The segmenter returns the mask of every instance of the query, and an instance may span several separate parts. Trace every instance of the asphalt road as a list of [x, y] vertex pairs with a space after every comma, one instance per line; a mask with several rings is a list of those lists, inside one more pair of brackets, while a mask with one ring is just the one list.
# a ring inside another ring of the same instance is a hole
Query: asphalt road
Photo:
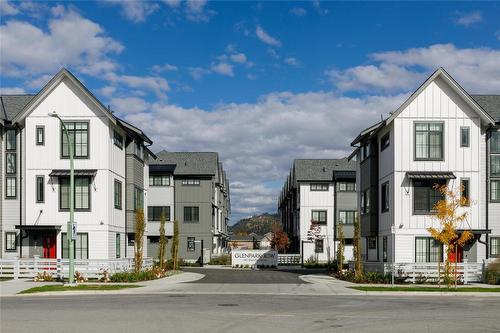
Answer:
[[222, 269], [200, 268], [185, 268], [182, 270], [186, 271], [204, 274], [206, 276], [200, 280], [194, 281], [191, 283], [215, 283], [244, 284], [300, 284], [307, 283], [300, 279], [299, 276], [305, 274], [303, 270], [299, 271], [289, 270], [254, 270]]
[[0, 299], [1, 321], [0, 331], [4, 333], [17, 332], [121, 332], [274, 332], [468, 332], [500, 332], [500, 298], [461, 296], [444, 297], [434, 296], [337, 296], [273, 296], [203, 295], [160, 295], [108, 295], [11, 297]]

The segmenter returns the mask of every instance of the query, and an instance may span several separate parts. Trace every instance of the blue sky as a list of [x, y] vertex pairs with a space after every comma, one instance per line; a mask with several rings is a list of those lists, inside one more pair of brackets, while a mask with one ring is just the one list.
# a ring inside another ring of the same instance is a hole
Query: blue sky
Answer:
[[109, 104], [122, 116], [142, 127], [155, 141], [155, 149], [203, 151], [219, 151], [231, 178], [234, 220], [246, 215], [276, 210], [276, 196], [294, 158], [338, 158], [350, 153], [349, 143], [359, 130], [391, 111], [435, 69], [441, 65], [471, 93], [500, 93], [500, 2], [421, 3], [371, 2], [217, 2], [168, 0], [161, 2], [1, 2], [0, 59], [2, 93], [36, 92], [61, 66], [67, 67], [89, 87], [105, 104]]

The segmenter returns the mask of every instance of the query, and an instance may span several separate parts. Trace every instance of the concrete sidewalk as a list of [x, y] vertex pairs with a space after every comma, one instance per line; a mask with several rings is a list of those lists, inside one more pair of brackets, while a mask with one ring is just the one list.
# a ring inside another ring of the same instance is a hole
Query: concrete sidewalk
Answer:
[[31, 279], [11, 279], [13, 280], [0, 281], [0, 297], [6, 296], [10, 296], [15, 295], [24, 290], [29, 289], [34, 287], [38, 287], [46, 285], [58, 285], [62, 283], [58, 282], [35, 282]]

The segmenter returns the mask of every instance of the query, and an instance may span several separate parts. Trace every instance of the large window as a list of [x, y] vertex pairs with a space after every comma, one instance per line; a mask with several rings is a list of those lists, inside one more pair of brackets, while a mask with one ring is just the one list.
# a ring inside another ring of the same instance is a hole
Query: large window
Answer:
[[170, 184], [170, 176], [168, 175], [150, 175], [149, 178], [149, 186], [169, 186]]
[[361, 193], [361, 214], [366, 214], [370, 212], [370, 190], [368, 189]]
[[184, 207], [184, 222], [192, 222], [194, 223], [199, 222], [199, 207], [195, 206], [188, 206]]
[[16, 188], [17, 183], [16, 181], [16, 177], [6, 177], [6, 184], [5, 189], [6, 193], [5, 194], [8, 199], [16, 198], [17, 189]]
[[493, 201], [500, 201], [500, 180], [491, 180], [490, 185], [490, 200]]
[[148, 206], [148, 221], [160, 221], [162, 213], [163, 215], [164, 213], [165, 221], [170, 221], [170, 206]]
[[491, 237], [490, 240], [490, 251], [491, 257], [495, 257], [496, 258], [500, 257], [500, 237]]
[[[88, 259], [89, 244], [88, 239], [88, 233], [78, 233], [75, 241], [73, 242], [74, 246], [74, 259]], [[66, 233], [62, 233], [62, 239], [61, 237], [62, 247], [62, 259], [69, 259], [69, 249], [67, 235]]]
[[44, 176], [36, 176], [36, 202], [39, 203], [43, 203], [44, 201], [44, 184], [45, 186], [44, 180]]
[[[74, 206], [75, 210], [90, 210], [90, 177], [74, 177], [74, 183], [75, 188], [74, 191]], [[60, 177], [59, 180], [60, 189], [59, 194], [59, 204], [60, 210], [70, 210], [70, 179], [65, 177], [64, 178]]]
[[388, 212], [390, 204], [388, 203], [390, 202], [389, 182], [385, 182], [387, 183], [382, 184], [381, 191], [381, 211], [384, 212]]
[[5, 235], [5, 250], [10, 252], [11, 251], [16, 251], [16, 232], [6, 232]]
[[[89, 126], [88, 122], [64, 122], [69, 134], [72, 145], [74, 158], [89, 158]], [[68, 141], [63, 129], [61, 127], [62, 158], [69, 158], [69, 146]]]
[[45, 127], [43, 126], [36, 126], [36, 134], [35, 132], [36, 138], [36, 145], [41, 145], [43, 146], [45, 142]]
[[357, 216], [357, 212], [355, 211], [339, 211], [339, 222], [342, 224], [354, 224], [355, 220]]
[[415, 123], [415, 160], [442, 160], [444, 155], [443, 138], [443, 123]]
[[120, 181], [116, 180], [114, 180], [114, 207], [117, 209], [122, 209], [122, 184]]
[[123, 149], [123, 136], [121, 135], [116, 131], [114, 131], [113, 136], [113, 141], [114, 145], [118, 147], [119, 149]]
[[337, 182], [337, 191], [342, 192], [352, 192], [356, 191], [356, 183], [354, 182]]
[[17, 143], [16, 130], [14, 129], [10, 129], [6, 130], [6, 149], [7, 151], [11, 150], [15, 151], [17, 147]]
[[328, 191], [329, 189], [329, 185], [327, 184], [323, 184], [317, 183], [315, 184], [310, 184], [310, 190], [313, 191]]
[[446, 181], [442, 180], [413, 180], [414, 192], [414, 214], [427, 214], [436, 213], [435, 206], [439, 201], [444, 199], [444, 197], [435, 186], [438, 185], [444, 185]]
[[460, 130], [460, 137], [461, 147], [469, 147], [470, 145], [470, 128], [468, 127], [461, 127]]
[[17, 167], [16, 166], [16, 153], [14, 152], [7, 152], [6, 155], [6, 174], [13, 175], [11, 174], [16, 174]]
[[322, 239], [316, 239], [315, 242], [315, 253], [323, 253], [324, 251], [324, 240]]
[[490, 160], [490, 173], [492, 177], [500, 177], [500, 154], [498, 155], [496, 155], [492, 154]]
[[327, 211], [325, 210], [312, 210], [311, 215], [312, 215], [311, 218], [312, 222], [322, 224], [326, 224], [327, 222]]
[[416, 237], [415, 242], [415, 262], [436, 262], [441, 261], [442, 257], [442, 247], [440, 243], [436, 240], [432, 238], [428, 237]]
[[199, 186], [200, 184], [200, 179], [183, 179], [182, 181], [182, 185], [193, 186]]
[[195, 245], [195, 237], [187, 237], [187, 251], [190, 252], [194, 252], [196, 248]]
[[134, 187], [134, 210], [143, 209], [144, 207], [144, 195], [143, 190], [137, 187]]
[[490, 200], [500, 202], [500, 130], [496, 130], [498, 131], [491, 132], [490, 141], [490, 178]]
[[5, 190], [5, 198], [10, 199], [16, 198], [17, 192], [17, 180], [16, 176], [17, 168], [17, 163], [16, 154], [17, 144], [16, 129], [6, 129], [6, 155], [5, 163], [6, 167]]

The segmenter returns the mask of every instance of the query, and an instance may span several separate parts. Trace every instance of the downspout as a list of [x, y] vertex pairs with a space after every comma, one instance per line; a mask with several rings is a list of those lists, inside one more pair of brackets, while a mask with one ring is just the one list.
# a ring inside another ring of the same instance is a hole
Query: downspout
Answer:
[[337, 206], [337, 185], [336, 187], [337, 182], [336, 181], [333, 183], [334, 191], [334, 230], [333, 249], [334, 247], [333, 255], [333, 259], [335, 262], [336, 258], [336, 249], [337, 229], [337, 215], [338, 211]]
[[[23, 157], [22, 152], [23, 154], [22, 144], [23, 146], [22, 134], [22, 130], [17, 124], [16, 126], [19, 130], [19, 142], [20, 140], [19, 149], [19, 224], [22, 225], [22, 199], [23, 201], [22, 192], [22, 182], [23, 178], [22, 175], [23, 164], [22, 163]], [[20, 235], [21, 235], [20, 240], [20, 258], [22, 258], [22, 232], [21, 230]], [[27, 233], [25, 238], [28, 236]]]
[[[489, 155], [490, 149], [489, 145], [490, 139], [490, 131], [492, 127], [491, 125], [487, 128], [486, 135], [486, 173], [485, 177], [486, 181], [486, 203], [485, 201], [486, 208], [485, 212], [486, 224], [486, 230], [490, 229], [489, 228], [489, 208], [490, 192], [489, 183], [490, 185], [489, 166]], [[478, 242], [485, 244], [485, 258], [489, 260], [489, 236], [487, 232], [485, 235], [485, 241], [484, 243], [480, 241], [479, 237]]]

